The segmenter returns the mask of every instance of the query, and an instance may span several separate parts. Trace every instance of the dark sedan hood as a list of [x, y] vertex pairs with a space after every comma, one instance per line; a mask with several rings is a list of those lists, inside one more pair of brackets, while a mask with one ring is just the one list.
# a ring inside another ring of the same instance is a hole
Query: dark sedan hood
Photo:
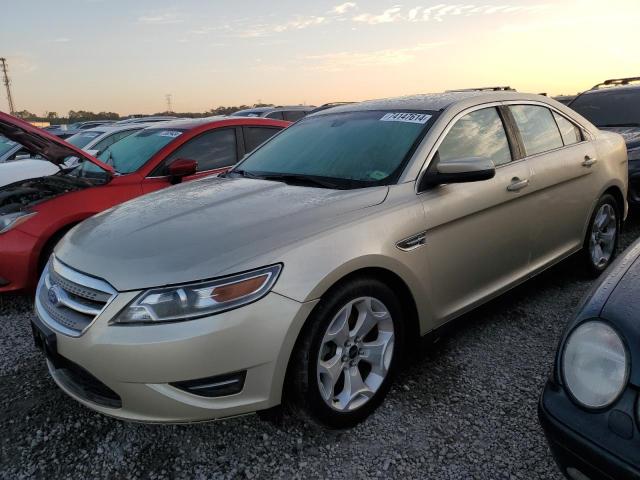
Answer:
[[85, 159], [112, 174], [116, 172], [111, 166], [104, 163], [80, 149], [66, 142], [46, 131], [42, 129], [35, 127], [27, 122], [0, 111], [0, 134], [11, 140], [21, 144], [35, 154], [40, 156], [56, 165], [62, 164], [67, 157], [74, 156]]
[[640, 127], [602, 127], [601, 130], [614, 132], [620, 134], [624, 139], [627, 145], [628, 149], [640, 148]]

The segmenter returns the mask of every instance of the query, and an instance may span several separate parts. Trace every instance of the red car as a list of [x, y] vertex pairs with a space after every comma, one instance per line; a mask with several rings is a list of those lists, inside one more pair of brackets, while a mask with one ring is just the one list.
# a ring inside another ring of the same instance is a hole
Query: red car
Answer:
[[59, 166], [70, 156], [79, 157], [79, 165], [72, 169], [63, 170], [51, 176], [17, 182], [0, 188], [0, 293], [33, 289], [37, 283], [38, 275], [56, 244], [69, 229], [90, 216], [133, 198], [183, 181], [224, 172], [245, 155], [290, 123], [282, 121], [257, 118], [227, 117], [177, 120], [150, 126], [114, 144], [96, 158], [45, 131], [0, 111], [0, 134], [23, 145], [36, 154]]

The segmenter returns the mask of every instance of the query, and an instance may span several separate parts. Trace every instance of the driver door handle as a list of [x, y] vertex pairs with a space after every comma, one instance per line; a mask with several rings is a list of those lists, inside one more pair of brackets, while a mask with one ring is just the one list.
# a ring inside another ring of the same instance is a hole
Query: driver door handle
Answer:
[[512, 180], [511, 185], [510, 183], [507, 187], [507, 191], [514, 192], [521, 190], [526, 187], [527, 187], [529, 183], [529, 179], [521, 179], [515, 176]]
[[586, 167], [590, 167], [597, 163], [597, 159], [593, 158], [588, 155], [586, 155], [583, 162], [582, 161], [582, 166]]

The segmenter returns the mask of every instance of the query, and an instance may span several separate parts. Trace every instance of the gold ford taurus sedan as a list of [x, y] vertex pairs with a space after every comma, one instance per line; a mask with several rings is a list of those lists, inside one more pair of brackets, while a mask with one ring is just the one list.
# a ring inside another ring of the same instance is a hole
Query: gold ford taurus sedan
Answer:
[[371, 414], [387, 393], [403, 356], [415, 347], [417, 339], [578, 251], [589, 271], [598, 274], [612, 261], [626, 210], [627, 160], [624, 141], [616, 134], [602, 132], [573, 111], [546, 97], [508, 92], [475, 91], [408, 97], [341, 106], [311, 115], [269, 140], [224, 177], [203, 179], [134, 200], [89, 219], [72, 230], [58, 246], [41, 278], [36, 298], [35, 340], [47, 354], [49, 370], [59, 386], [77, 401], [104, 414], [142, 422], [195, 422], [261, 411], [285, 402], [306, 418], [331, 428], [351, 427]]

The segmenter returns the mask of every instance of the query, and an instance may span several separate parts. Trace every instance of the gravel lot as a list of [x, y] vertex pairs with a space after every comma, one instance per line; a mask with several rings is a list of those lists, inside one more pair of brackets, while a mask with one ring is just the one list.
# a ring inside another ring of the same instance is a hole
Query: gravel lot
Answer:
[[[569, 260], [461, 320], [449, 335], [427, 350], [402, 375], [382, 407], [369, 421], [350, 431], [334, 433], [312, 429], [288, 417], [276, 425], [251, 416], [219, 422], [189, 426], [166, 426], [129, 424], [95, 414], [65, 396], [48, 377], [43, 357], [33, 347], [29, 324], [31, 300], [24, 297], [0, 298], [0, 478], [40, 477], [59, 478], [116, 477], [143, 478], [350, 478], [376, 477], [454, 479], [469, 478], [517, 479], [561, 478], [551, 458], [536, 417], [537, 400], [550, 369], [553, 353], [564, 323], [591, 283], [576, 273], [574, 261]], [[623, 247], [640, 235], [640, 221], [636, 219], [627, 223]]]

